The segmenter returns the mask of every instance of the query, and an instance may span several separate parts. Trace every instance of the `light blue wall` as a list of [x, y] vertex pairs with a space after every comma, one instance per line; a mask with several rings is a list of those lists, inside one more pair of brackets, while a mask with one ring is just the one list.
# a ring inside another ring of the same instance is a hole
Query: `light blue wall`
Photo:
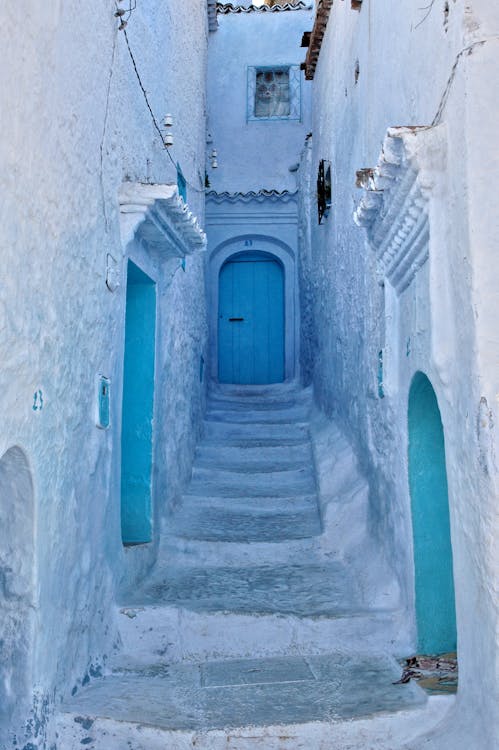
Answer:
[[127, 282], [122, 426], [121, 507], [122, 540], [126, 544], [142, 543], [152, 541], [152, 458], [155, 355], [156, 299], [155, 282], [129, 260]]
[[218, 167], [215, 171], [208, 166], [208, 175], [212, 188], [218, 191], [243, 192], [265, 188], [294, 190], [296, 186], [295, 176], [288, 168], [298, 161], [305, 137], [310, 130], [310, 82], [306, 82], [301, 71], [301, 120], [285, 120], [247, 121], [247, 86], [249, 66], [299, 65], [304, 61], [306, 50], [300, 46], [303, 32], [312, 29], [312, 12], [307, 10], [281, 12], [260, 12], [218, 15], [219, 29], [210, 36], [208, 63], [208, 129], [213, 139], [207, 149], [216, 148], [218, 155]]
[[440, 653], [456, 649], [456, 623], [452, 559], [444, 436], [440, 413], [435, 393], [429, 379], [419, 371], [412, 381], [409, 397], [408, 417], [409, 439], [409, 471], [414, 547], [415, 593], [419, 651], [425, 653]]

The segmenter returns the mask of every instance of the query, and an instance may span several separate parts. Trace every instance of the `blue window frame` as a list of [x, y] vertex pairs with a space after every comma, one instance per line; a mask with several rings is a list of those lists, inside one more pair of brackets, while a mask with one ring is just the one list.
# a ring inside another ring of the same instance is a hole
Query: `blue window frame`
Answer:
[[299, 65], [290, 65], [285, 64], [272, 66], [249, 66], [247, 73], [247, 121], [301, 120], [301, 71]]

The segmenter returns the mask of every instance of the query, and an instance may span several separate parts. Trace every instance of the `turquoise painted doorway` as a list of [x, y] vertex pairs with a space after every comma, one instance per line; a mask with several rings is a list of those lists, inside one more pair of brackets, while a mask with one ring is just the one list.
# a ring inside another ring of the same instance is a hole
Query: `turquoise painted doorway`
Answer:
[[154, 396], [155, 349], [156, 303], [156, 287], [154, 281], [133, 263], [128, 260], [126, 303], [124, 373], [122, 419], [121, 496], [121, 516], [122, 540], [124, 544], [137, 544], [152, 541], [152, 487], [153, 414]]
[[414, 551], [416, 616], [418, 633], [418, 648], [421, 653], [436, 654], [456, 650], [456, 623], [452, 553], [443, 426], [435, 392], [428, 378], [419, 371], [413, 379], [410, 391], [408, 413], [409, 445], [408, 453]]
[[223, 383], [252, 384], [265, 384], [282, 382], [284, 378], [284, 271], [279, 261], [265, 253], [242, 253], [231, 258], [221, 268], [219, 279], [218, 358], [219, 381]]

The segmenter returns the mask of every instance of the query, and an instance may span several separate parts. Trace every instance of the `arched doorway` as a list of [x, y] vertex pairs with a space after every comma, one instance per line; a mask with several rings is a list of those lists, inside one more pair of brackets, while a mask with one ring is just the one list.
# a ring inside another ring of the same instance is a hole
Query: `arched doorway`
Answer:
[[416, 615], [418, 632], [418, 649], [424, 653], [440, 653], [456, 649], [456, 624], [453, 573], [444, 436], [440, 412], [435, 392], [428, 378], [419, 371], [414, 377], [410, 389], [408, 411], [409, 446], [408, 454], [414, 550]]
[[32, 658], [34, 634], [35, 578], [34, 568], [35, 548], [35, 519], [33, 485], [27, 458], [21, 448], [13, 445], [0, 458], [0, 685], [0, 747], [11, 746], [12, 737], [4, 733], [16, 731], [26, 719], [31, 708], [33, 683], [32, 670]]
[[264, 252], [249, 252], [232, 255], [221, 268], [219, 278], [218, 341], [218, 376], [221, 383], [262, 384], [282, 382], [284, 378], [284, 271], [282, 265], [276, 257]]

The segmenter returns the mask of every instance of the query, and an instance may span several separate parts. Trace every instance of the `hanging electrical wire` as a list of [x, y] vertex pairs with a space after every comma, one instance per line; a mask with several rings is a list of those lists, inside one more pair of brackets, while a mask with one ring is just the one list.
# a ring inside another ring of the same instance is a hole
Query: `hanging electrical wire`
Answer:
[[[177, 170], [178, 166], [171, 154], [169, 148], [169, 144], [165, 143], [165, 138], [153, 110], [146, 90], [142, 82], [137, 65], [136, 60], [131, 48], [130, 43], [126, 29], [127, 21], [133, 11], [136, 7], [136, 0], [132, 8], [132, 0], [130, 0], [128, 9], [119, 8], [115, 15], [120, 18], [120, 24], [119, 28], [123, 33], [128, 51], [133, 67], [137, 79], [145, 101], [155, 129], [161, 140], [162, 145], [175, 169]], [[196, 192], [204, 193], [205, 189], [196, 186], [186, 179], [187, 185]], [[125, 13], [129, 14], [126, 20], [124, 18]], [[124, 11], [123, 14], [119, 11]], [[121, 2], [121, 0], [116, 1]]]

